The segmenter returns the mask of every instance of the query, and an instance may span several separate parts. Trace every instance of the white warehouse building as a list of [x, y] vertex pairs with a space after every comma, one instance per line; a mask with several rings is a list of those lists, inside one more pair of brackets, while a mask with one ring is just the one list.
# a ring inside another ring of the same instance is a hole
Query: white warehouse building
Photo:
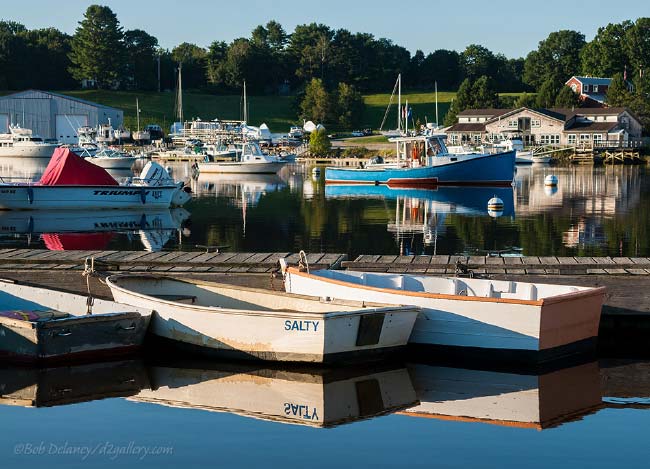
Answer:
[[16, 124], [29, 129], [44, 138], [57, 140], [62, 143], [78, 143], [77, 129], [84, 126], [96, 127], [101, 124], [111, 123], [115, 129], [123, 125], [123, 111], [115, 108], [110, 107], [73, 97], [51, 92], [35, 90], [27, 90], [0, 97], [0, 133], [7, 133], [10, 124]]

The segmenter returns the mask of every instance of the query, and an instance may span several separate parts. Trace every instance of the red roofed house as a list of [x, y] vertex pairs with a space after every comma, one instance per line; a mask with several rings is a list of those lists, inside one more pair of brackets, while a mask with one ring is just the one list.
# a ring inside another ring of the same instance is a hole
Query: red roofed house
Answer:
[[606, 107], [606, 94], [612, 78], [585, 77], [577, 76], [573, 76], [564, 84], [570, 87], [574, 92], [578, 94], [583, 107]]

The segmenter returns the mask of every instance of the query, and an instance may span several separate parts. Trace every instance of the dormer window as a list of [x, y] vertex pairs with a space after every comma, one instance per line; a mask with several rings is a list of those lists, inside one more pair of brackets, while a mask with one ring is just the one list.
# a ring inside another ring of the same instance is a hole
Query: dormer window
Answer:
[[593, 85], [592, 88], [593, 92], [596, 93], [598, 92], [598, 85]]
[[583, 92], [585, 93], [589, 92], [589, 86], [588, 84], [584, 84], [583, 87]]

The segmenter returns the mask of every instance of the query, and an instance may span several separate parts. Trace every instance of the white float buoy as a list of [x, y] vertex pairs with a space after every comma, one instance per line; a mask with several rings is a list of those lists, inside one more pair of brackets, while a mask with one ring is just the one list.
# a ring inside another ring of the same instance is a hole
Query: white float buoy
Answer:
[[557, 186], [558, 182], [558, 180], [557, 176], [553, 175], [549, 175], [545, 177], [544, 181], [544, 185], [547, 186]]
[[499, 217], [503, 214], [504, 204], [503, 200], [499, 198], [495, 195], [494, 197], [489, 200], [487, 205], [488, 211], [488, 215], [494, 218]]

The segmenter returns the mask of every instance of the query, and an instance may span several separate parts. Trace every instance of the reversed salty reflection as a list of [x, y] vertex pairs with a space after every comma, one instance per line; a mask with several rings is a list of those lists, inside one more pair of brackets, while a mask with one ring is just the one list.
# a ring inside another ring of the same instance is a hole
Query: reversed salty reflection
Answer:
[[245, 367], [241, 365], [216, 364], [207, 369], [158, 366], [149, 368], [152, 385], [151, 390], [144, 390], [129, 400], [175, 407], [197, 409], [216, 412], [226, 412], [254, 418], [279, 422], [317, 427], [330, 427], [391, 413], [414, 405], [418, 402], [407, 370], [404, 366], [391, 367], [320, 369], [294, 369]]

